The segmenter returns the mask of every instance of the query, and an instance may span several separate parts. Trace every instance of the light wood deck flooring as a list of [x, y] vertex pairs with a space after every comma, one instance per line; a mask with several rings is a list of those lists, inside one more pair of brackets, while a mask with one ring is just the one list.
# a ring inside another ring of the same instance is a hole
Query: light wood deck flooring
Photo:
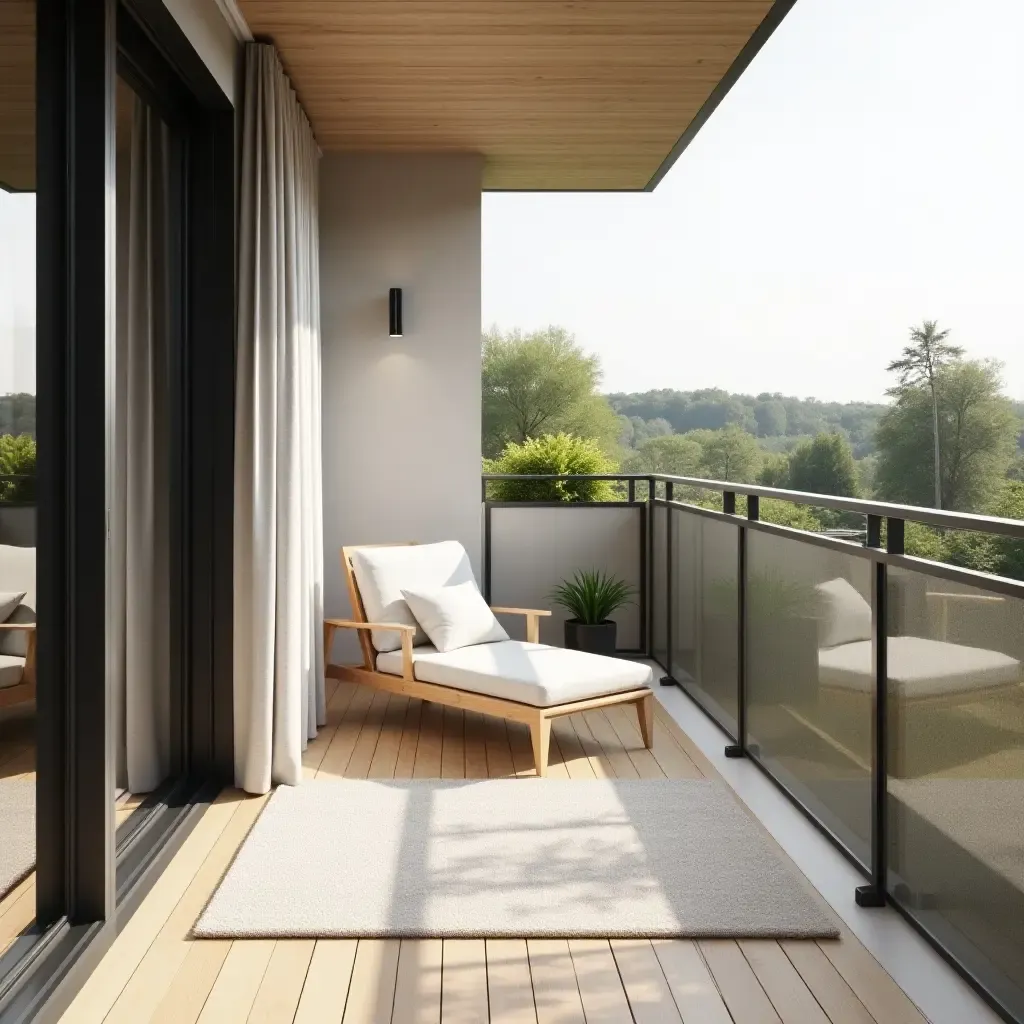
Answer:
[[[924, 1018], [880, 965], [849, 932], [832, 942], [587, 940], [301, 940], [189, 941], [188, 932], [267, 799], [229, 790], [210, 807], [66, 1013], [64, 1024], [143, 1024], [242, 1024], [386, 1024], [628, 1024], [923, 1024]], [[481, 778], [532, 774], [533, 764], [526, 728], [357, 686], [331, 683], [328, 723], [304, 755], [307, 777]], [[617, 777], [711, 778], [715, 771], [659, 706], [654, 750], [644, 751], [631, 709], [611, 708], [556, 721], [552, 739], [552, 775], [572, 778]]]

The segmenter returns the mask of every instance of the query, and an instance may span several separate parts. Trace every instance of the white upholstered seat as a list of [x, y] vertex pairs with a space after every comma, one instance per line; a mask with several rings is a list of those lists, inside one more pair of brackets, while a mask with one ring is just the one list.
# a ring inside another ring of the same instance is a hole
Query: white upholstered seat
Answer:
[[[888, 671], [891, 685], [900, 698], [909, 699], [952, 696], [1021, 681], [1021, 663], [1016, 659], [1000, 652], [912, 636], [889, 637], [887, 647]], [[848, 690], [870, 692], [874, 689], [871, 640], [864, 640], [819, 650], [819, 680], [821, 685]]]
[[[543, 645], [510, 640], [471, 646], [440, 654], [432, 646], [424, 645], [413, 649], [414, 675], [417, 680], [433, 683], [539, 707], [548, 707], [649, 686], [652, 680], [652, 669], [640, 663]], [[377, 654], [376, 667], [379, 672], [401, 676], [402, 658], [400, 650]]]

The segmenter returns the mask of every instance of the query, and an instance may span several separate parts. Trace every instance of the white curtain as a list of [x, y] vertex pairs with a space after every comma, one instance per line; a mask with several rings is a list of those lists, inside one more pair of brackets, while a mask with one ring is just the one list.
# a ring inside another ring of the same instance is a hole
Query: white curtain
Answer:
[[234, 547], [234, 701], [236, 785], [252, 793], [265, 793], [274, 783], [297, 785], [302, 779], [302, 751], [325, 719], [322, 641], [323, 594], [320, 328], [319, 323], [318, 151], [311, 129], [272, 45], [252, 43], [246, 45], [240, 224]]
[[152, 791], [170, 774], [169, 523], [169, 394], [170, 270], [168, 258], [170, 142], [167, 126], [134, 94], [129, 152], [117, 161], [120, 168], [118, 214], [118, 308], [115, 371], [115, 468], [111, 532], [112, 618], [116, 636], [113, 651], [119, 734], [117, 785], [139, 794]]

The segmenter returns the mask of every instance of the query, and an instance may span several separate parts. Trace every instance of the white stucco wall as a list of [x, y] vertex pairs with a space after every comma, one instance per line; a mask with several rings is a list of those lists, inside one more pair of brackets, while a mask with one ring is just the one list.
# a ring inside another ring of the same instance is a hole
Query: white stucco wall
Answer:
[[[321, 282], [323, 370], [325, 604], [329, 615], [349, 612], [338, 558], [342, 544], [457, 539], [467, 547], [479, 578], [481, 535], [480, 506], [481, 398], [481, 158], [473, 155], [325, 154], [321, 162]], [[403, 288], [404, 338], [388, 338], [388, 288]]]
[[163, 0], [165, 4], [229, 100], [237, 107], [238, 91], [238, 64], [240, 44], [233, 30], [226, 20], [216, 0]]

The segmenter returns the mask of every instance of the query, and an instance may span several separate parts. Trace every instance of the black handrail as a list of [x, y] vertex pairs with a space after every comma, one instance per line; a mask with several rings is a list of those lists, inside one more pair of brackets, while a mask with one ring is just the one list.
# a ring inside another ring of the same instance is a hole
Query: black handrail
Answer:
[[862, 499], [839, 497], [756, 485], [654, 473], [623, 474], [482, 474], [484, 482], [500, 480], [557, 481], [565, 480], [644, 481], [662, 482], [720, 492], [773, 499], [867, 516], [871, 515], [912, 521], [941, 528], [989, 533], [1024, 540], [1024, 521], [977, 514], [942, 510]]

